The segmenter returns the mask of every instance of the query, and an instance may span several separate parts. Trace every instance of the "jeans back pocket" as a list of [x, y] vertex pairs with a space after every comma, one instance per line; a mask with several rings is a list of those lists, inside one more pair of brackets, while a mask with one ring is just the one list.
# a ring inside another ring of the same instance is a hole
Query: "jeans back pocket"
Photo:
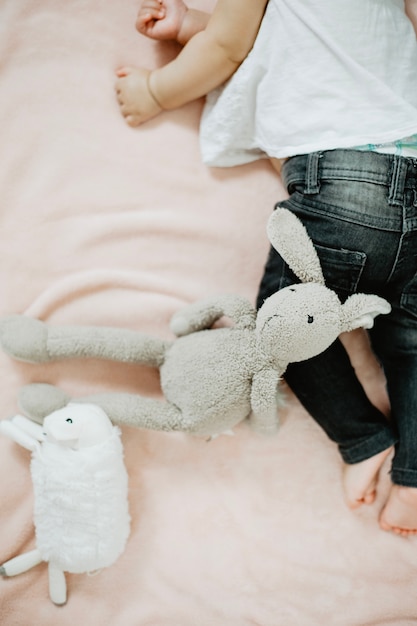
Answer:
[[315, 247], [319, 257], [326, 285], [328, 287], [335, 291], [343, 302], [352, 294], [358, 290], [358, 285], [366, 262], [367, 256], [365, 252], [342, 249], [335, 249], [316, 244]]

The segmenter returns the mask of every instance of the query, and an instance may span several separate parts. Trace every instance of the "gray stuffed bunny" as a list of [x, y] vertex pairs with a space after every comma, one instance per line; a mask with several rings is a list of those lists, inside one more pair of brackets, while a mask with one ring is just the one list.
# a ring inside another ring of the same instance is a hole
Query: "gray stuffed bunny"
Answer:
[[[76, 400], [100, 405], [113, 422], [141, 428], [169, 431], [181, 431], [198, 435], [211, 436], [227, 431], [246, 418], [258, 431], [273, 432], [277, 426], [278, 383], [288, 364], [308, 359], [322, 352], [342, 333], [359, 327], [370, 328], [376, 315], [390, 313], [390, 304], [376, 295], [354, 294], [342, 304], [337, 295], [325, 285], [317, 253], [302, 223], [288, 209], [276, 208], [268, 223], [268, 235], [271, 242], [302, 282], [285, 288], [268, 298], [257, 313], [247, 300], [238, 296], [226, 295], [204, 299], [185, 307], [172, 317], [171, 328], [177, 338], [172, 341], [167, 341], [135, 331], [105, 327], [50, 326], [38, 320], [18, 315], [5, 318], [0, 322], [0, 339], [3, 349], [14, 358], [34, 363], [70, 358], [99, 358], [158, 367], [165, 401], [124, 393], [102, 393]], [[53, 385], [27, 385], [21, 391], [19, 400], [22, 411], [39, 422], [47, 414], [65, 405], [71, 399]], [[223, 315], [232, 319], [233, 327], [211, 328]]]

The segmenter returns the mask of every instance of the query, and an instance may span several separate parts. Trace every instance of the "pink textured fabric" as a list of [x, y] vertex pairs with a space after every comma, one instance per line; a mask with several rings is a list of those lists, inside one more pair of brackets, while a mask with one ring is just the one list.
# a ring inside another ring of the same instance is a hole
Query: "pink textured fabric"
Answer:
[[[236, 292], [254, 300], [268, 247], [265, 225], [274, 203], [285, 195], [278, 179], [266, 162], [225, 170], [210, 170], [201, 164], [198, 145], [198, 125], [202, 101], [163, 115], [134, 131], [120, 117], [113, 89], [115, 68], [129, 62], [154, 67], [175, 55], [175, 45], [154, 43], [137, 34], [134, 27], [138, 2], [131, 0], [4, 0], [0, 7], [1, 40], [0, 109], [0, 315], [23, 312], [54, 323], [107, 324], [131, 328], [169, 337], [168, 319], [181, 305], [211, 293]], [[133, 530], [124, 555], [111, 567], [94, 576], [68, 575], [68, 604], [62, 609], [51, 604], [47, 594], [47, 571], [44, 564], [13, 579], [0, 580], [0, 622], [2, 626], [48, 626], [82, 624], [90, 626], [401, 626], [417, 624], [415, 586], [417, 539], [397, 538], [378, 529], [377, 517], [389, 481], [385, 470], [380, 497], [374, 505], [353, 514], [344, 505], [341, 489], [341, 462], [337, 450], [290, 394], [278, 435], [262, 438], [241, 425], [233, 437], [221, 437], [211, 442], [182, 435], [123, 429]], [[1, 418], [15, 413], [18, 387], [32, 381], [55, 383], [75, 396], [106, 389], [159, 394], [157, 373], [146, 368], [93, 361], [34, 366], [16, 363], [0, 352]], [[0, 562], [34, 547], [29, 453], [2, 437], [0, 441]], [[360, 345], [353, 355], [376, 402], [384, 404], [381, 379]], [[195, 0], [194, 7], [211, 8], [212, 0]]]

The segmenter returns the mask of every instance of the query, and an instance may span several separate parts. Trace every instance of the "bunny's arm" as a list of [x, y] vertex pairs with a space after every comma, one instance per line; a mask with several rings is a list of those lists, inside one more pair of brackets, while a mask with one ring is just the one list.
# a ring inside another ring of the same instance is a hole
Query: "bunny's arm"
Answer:
[[234, 327], [238, 329], [255, 329], [256, 311], [247, 299], [241, 296], [230, 294], [224, 294], [217, 296], [213, 296], [200, 300], [185, 307], [176, 313], [171, 320], [171, 330], [178, 336], [186, 335], [201, 330], [208, 329], [218, 320], [224, 316], [229, 317], [234, 323]]
[[278, 401], [278, 385], [280, 378], [279, 371], [272, 369], [263, 369], [255, 374], [252, 381], [251, 398], [252, 413], [249, 419], [252, 427], [259, 432], [267, 433], [272, 433], [276, 431], [278, 426], [278, 418], [277, 413]]
[[93, 358], [114, 360], [121, 362], [142, 363], [151, 366], [159, 366], [163, 361], [169, 342], [138, 332], [121, 328], [86, 326], [50, 326], [39, 320], [22, 315], [5, 317], [0, 323], [0, 340], [2, 348], [11, 356], [20, 360], [34, 363], [45, 362], [68, 358]]

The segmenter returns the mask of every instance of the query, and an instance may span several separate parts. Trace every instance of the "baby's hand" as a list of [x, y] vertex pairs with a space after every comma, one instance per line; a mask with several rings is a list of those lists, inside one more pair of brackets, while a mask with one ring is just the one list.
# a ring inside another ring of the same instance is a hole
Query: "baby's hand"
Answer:
[[130, 126], [137, 126], [158, 114], [162, 109], [149, 91], [148, 78], [150, 71], [142, 68], [124, 67], [119, 69], [116, 73], [118, 77], [115, 87], [121, 112]]
[[176, 40], [181, 29], [184, 18], [187, 12], [187, 7], [182, 0], [143, 0], [137, 16], [136, 27], [140, 33], [151, 38], [159, 40]]

